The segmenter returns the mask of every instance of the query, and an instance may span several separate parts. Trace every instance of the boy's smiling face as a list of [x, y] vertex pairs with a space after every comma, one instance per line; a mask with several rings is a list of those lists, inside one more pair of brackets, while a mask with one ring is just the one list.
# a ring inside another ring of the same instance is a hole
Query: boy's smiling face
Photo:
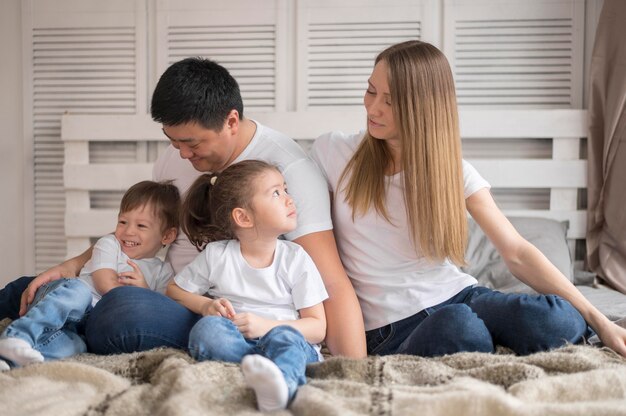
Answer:
[[168, 232], [164, 233], [162, 229], [162, 224], [159, 218], [155, 214], [153, 207], [148, 204], [123, 213], [119, 213], [116, 229], [114, 234], [121, 246], [122, 251], [131, 259], [154, 258], [163, 245], [169, 243]]

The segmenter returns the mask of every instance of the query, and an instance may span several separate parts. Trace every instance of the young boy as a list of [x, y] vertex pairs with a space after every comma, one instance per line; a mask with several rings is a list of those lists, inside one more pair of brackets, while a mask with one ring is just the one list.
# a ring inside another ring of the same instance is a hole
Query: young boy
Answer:
[[79, 333], [91, 309], [105, 293], [118, 286], [133, 286], [147, 288], [164, 293], [173, 271], [169, 264], [156, 257], [158, 251], [164, 246], [173, 242], [177, 235], [180, 204], [180, 197], [177, 187], [168, 182], [143, 181], [132, 186], [122, 198], [115, 233], [100, 238], [94, 247], [91, 259], [86, 263], [77, 279], [60, 279], [41, 287], [37, 292], [35, 300], [26, 314], [9, 325], [0, 337], [0, 369], [4, 370], [46, 360], [60, 359], [87, 351], [86, 345]]

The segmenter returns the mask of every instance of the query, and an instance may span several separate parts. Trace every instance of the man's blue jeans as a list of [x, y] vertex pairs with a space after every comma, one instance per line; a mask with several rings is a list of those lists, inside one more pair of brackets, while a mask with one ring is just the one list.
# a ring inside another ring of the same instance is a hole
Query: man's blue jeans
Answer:
[[292, 326], [284, 325], [275, 327], [260, 338], [246, 339], [232, 322], [226, 318], [214, 316], [205, 316], [194, 326], [189, 336], [189, 354], [198, 361], [215, 360], [240, 363], [245, 355], [254, 354], [259, 354], [273, 361], [284, 375], [288, 388], [290, 401], [294, 396], [298, 387], [306, 383], [305, 373], [307, 364], [319, 361], [318, 353], [312, 345], [308, 343], [302, 334]]
[[568, 343], [578, 343], [591, 334], [585, 321], [580, 314], [569, 302], [555, 295], [506, 294], [483, 287], [473, 286], [465, 289], [450, 299], [438, 305], [423, 310], [409, 317], [377, 329], [366, 331], [368, 354], [385, 355], [398, 353], [422, 356], [439, 356], [463, 351], [486, 352], [493, 352], [496, 345], [508, 347], [520, 356], [556, 348]]
[[[169, 347], [187, 350], [190, 329], [200, 317], [166, 296], [148, 289], [127, 286], [112, 289], [99, 301], [89, 314], [84, 326], [84, 333], [89, 351], [98, 354], [112, 354], [144, 351], [158, 347]], [[35, 277], [25, 276], [6, 285], [0, 292], [0, 319], [6, 318], [17, 319], [19, 315], [19, 306], [21, 294]]]
[[86, 352], [87, 348], [84, 341], [78, 333], [87, 315], [91, 309], [92, 295], [90, 287], [78, 279], [60, 279], [38, 288], [35, 298], [28, 311], [24, 316], [12, 322], [3, 332], [2, 337], [18, 338], [24, 340], [43, 355], [46, 360], [51, 360], [63, 358]]

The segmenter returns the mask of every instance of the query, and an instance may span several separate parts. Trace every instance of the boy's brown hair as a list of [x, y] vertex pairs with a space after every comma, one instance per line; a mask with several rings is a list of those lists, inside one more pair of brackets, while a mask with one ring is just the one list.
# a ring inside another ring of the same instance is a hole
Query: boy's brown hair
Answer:
[[124, 213], [145, 206], [149, 204], [153, 210], [153, 214], [161, 221], [161, 230], [164, 234], [169, 228], [174, 228], [178, 229], [180, 212], [181, 200], [179, 192], [176, 186], [170, 181], [158, 182], [145, 180], [130, 187], [124, 195], [120, 204], [120, 213]]

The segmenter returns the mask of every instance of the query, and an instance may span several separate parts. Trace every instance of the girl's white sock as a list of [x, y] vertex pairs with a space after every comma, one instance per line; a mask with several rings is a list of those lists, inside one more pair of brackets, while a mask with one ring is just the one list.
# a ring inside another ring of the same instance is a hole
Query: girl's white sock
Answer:
[[27, 342], [19, 338], [10, 337], [0, 339], [0, 357], [11, 361], [18, 366], [24, 366], [32, 363], [43, 362], [44, 358], [40, 352], [36, 350]]
[[241, 365], [244, 377], [248, 386], [252, 388], [255, 392], [259, 409], [262, 411], [269, 411], [285, 409], [288, 403], [288, 387], [281, 371], [274, 362], [260, 355], [248, 355], [243, 358]]

